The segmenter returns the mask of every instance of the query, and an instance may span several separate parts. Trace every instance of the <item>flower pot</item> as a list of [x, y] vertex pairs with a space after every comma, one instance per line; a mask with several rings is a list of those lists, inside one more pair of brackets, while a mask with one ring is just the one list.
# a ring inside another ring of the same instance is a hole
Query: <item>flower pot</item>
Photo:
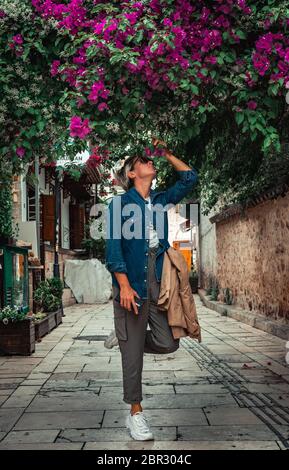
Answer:
[[35, 350], [35, 328], [34, 323], [31, 319], [27, 318], [23, 320], [16, 322], [9, 322], [6, 326], [2, 321], [0, 324], [0, 352], [5, 355], [31, 355]]

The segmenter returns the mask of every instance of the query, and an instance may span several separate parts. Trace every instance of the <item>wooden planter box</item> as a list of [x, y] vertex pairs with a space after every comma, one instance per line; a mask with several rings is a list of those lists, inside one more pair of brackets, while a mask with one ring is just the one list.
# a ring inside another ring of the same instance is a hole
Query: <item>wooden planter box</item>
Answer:
[[40, 321], [36, 321], [34, 322], [35, 326], [35, 339], [36, 341], [43, 337], [44, 336], [49, 332], [49, 326], [48, 317], [47, 317], [45, 318], [44, 318]]
[[57, 310], [57, 311], [48, 313], [46, 318], [45, 318], [39, 322], [35, 322], [35, 334], [36, 340], [38, 340], [47, 334], [56, 327], [60, 324], [62, 323], [62, 313], [61, 309]]
[[2, 321], [0, 324], [0, 348], [1, 354], [8, 355], [31, 355], [35, 350], [35, 329], [34, 322], [28, 318], [24, 320], [17, 322], [10, 322], [5, 326]]

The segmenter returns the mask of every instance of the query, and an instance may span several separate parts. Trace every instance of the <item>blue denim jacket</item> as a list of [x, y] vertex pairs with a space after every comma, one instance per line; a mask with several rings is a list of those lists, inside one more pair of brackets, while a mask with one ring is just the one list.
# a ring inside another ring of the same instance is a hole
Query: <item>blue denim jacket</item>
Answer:
[[[112, 285], [119, 286], [116, 278], [113, 272], [126, 273], [131, 286], [138, 294], [142, 300], [148, 298], [147, 280], [149, 240], [148, 235], [149, 221], [152, 220], [154, 228], [158, 232], [159, 246], [156, 255], [156, 260], [155, 271], [157, 282], [161, 281], [164, 253], [170, 246], [168, 239], [168, 227], [167, 208], [164, 206], [178, 204], [192, 189], [198, 179], [198, 173], [193, 169], [185, 171], [177, 171], [179, 179], [173, 186], [164, 191], [160, 191], [156, 189], [150, 191], [150, 196], [153, 211], [149, 211], [145, 208], [148, 203], [134, 187], [122, 194], [114, 197], [108, 207], [106, 215], [106, 266], [112, 275]], [[139, 234], [128, 239], [124, 236], [124, 224], [134, 229]], [[161, 230], [156, 222], [158, 212], [160, 212], [164, 222]], [[128, 204], [133, 204], [139, 206], [136, 214]]]

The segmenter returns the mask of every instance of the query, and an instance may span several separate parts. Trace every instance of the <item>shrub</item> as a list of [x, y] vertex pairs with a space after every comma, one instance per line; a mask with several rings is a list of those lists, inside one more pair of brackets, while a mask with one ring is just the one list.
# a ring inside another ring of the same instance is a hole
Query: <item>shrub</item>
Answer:
[[1, 320], [4, 324], [8, 324], [10, 320], [12, 322], [22, 321], [28, 316], [24, 312], [22, 307], [13, 306], [6, 306], [1, 310], [0, 311], [0, 322]]
[[51, 278], [53, 279], [48, 279], [40, 283], [38, 288], [34, 291], [34, 299], [39, 308], [43, 311], [47, 312], [51, 312], [57, 310], [61, 306], [61, 302], [63, 289], [63, 284], [61, 280], [57, 278]]

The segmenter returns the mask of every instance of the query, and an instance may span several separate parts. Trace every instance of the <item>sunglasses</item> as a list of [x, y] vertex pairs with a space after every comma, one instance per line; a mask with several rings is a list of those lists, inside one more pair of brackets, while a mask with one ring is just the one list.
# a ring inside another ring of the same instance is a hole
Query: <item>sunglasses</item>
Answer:
[[145, 156], [139, 156], [132, 158], [132, 161], [130, 165], [130, 168], [132, 171], [135, 165], [139, 160], [140, 163], [147, 164], [149, 162], [153, 162], [153, 159], [149, 157]]

